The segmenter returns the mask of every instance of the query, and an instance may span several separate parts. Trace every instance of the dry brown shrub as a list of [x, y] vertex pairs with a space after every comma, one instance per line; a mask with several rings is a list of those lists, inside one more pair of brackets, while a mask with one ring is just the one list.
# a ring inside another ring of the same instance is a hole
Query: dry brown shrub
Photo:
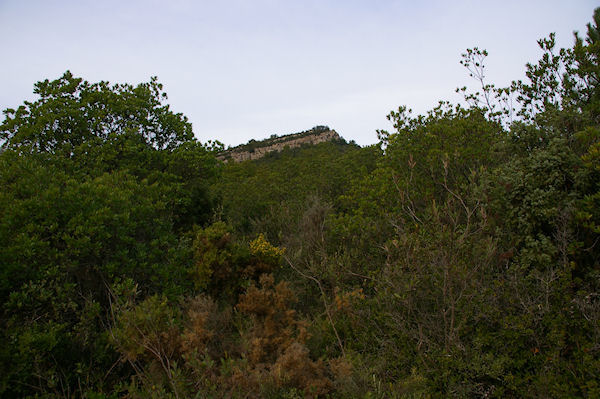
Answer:
[[354, 305], [359, 301], [364, 300], [365, 296], [362, 288], [357, 288], [351, 291], [342, 291], [336, 287], [334, 300], [335, 308], [335, 312], [350, 313]]
[[352, 365], [347, 359], [343, 358], [336, 358], [329, 360], [329, 365], [330, 369], [334, 376], [336, 380], [344, 380], [352, 377], [353, 369]]
[[238, 310], [249, 315], [253, 325], [246, 335], [248, 359], [253, 366], [262, 363], [273, 363], [282, 352], [292, 343], [301, 337], [305, 337], [306, 333], [305, 325], [296, 320], [296, 312], [288, 307], [295, 300], [295, 296], [286, 282], [281, 282], [275, 285], [273, 275], [265, 274], [260, 277], [260, 287], [250, 286], [245, 294], [240, 296], [240, 301], [237, 306]]
[[[130, 359], [138, 375], [139, 388], [132, 387], [130, 392], [148, 393], [157, 389], [183, 396], [226, 398], [237, 397], [252, 398], [275, 397], [291, 392], [302, 393], [308, 398], [326, 395], [341, 386], [339, 376], [346, 375], [349, 371], [342, 361], [328, 364], [311, 359], [309, 351], [305, 344], [308, 336], [306, 323], [298, 319], [297, 313], [291, 307], [296, 297], [286, 282], [276, 283], [272, 275], [262, 275], [258, 286], [252, 284], [240, 298], [236, 320], [240, 323], [235, 323], [230, 308], [221, 309], [209, 296], [201, 295], [186, 301], [177, 309], [158, 298], [126, 313], [121, 330], [115, 330], [115, 335], [123, 329], [123, 337], [142, 343], [155, 343], [146, 350], [136, 346], [131, 351], [137, 357]], [[330, 377], [335, 375], [335, 385]], [[144, 335], [136, 339], [142, 331]]]
[[[238, 310], [249, 315], [252, 321], [252, 327], [245, 333], [246, 351], [246, 357], [248, 361], [248, 368], [244, 376], [240, 375], [236, 377], [238, 381], [254, 386], [259, 385], [270, 384], [276, 387], [293, 387], [303, 390], [307, 397], [326, 394], [332, 390], [331, 380], [327, 376], [329, 372], [327, 367], [320, 361], [313, 361], [309, 356], [309, 351], [304, 344], [308, 336], [305, 323], [297, 319], [296, 312], [289, 307], [295, 300], [295, 296], [286, 282], [281, 282], [276, 285], [272, 275], [263, 275], [260, 279], [260, 287], [254, 286], [249, 287], [246, 293], [240, 297], [240, 301], [237, 306]], [[239, 381], [245, 377], [247, 381]]]
[[212, 324], [214, 317], [218, 310], [216, 305], [211, 298], [204, 296], [198, 296], [190, 301], [188, 305], [186, 314], [188, 321], [186, 326], [181, 336], [181, 348], [182, 352], [205, 351], [209, 342], [212, 340], [215, 335]]
[[341, 394], [345, 392], [352, 392], [356, 388], [355, 375], [355, 370], [354, 370], [351, 362], [345, 358], [342, 357], [331, 359], [328, 362], [329, 369], [333, 377], [333, 386], [334, 390]]
[[192, 394], [199, 396], [205, 395], [217, 398], [233, 397], [237, 386], [231, 379], [231, 373], [224, 372], [223, 363], [233, 358], [239, 357], [240, 353], [235, 331], [232, 321], [230, 308], [220, 309], [217, 303], [210, 297], [206, 295], [200, 295], [185, 303], [185, 318], [180, 338], [180, 348], [186, 372], [187, 384]]
[[333, 385], [327, 375], [327, 370], [324, 364], [320, 361], [312, 361], [309, 356], [309, 351], [306, 346], [297, 342], [295, 342], [287, 347], [285, 351], [276, 361], [271, 370], [271, 374], [278, 383], [284, 386], [298, 387], [304, 390], [307, 397], [311, 397], [320, 395], [324, 395], [330, 392]]

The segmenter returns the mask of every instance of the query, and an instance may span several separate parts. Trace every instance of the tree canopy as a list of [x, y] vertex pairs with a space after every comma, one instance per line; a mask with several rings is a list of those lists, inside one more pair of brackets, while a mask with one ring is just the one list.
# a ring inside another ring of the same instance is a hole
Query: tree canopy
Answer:
[[138, 134], [146, 144], [158, 149], [173, 149], [193, 139], [192, 127], [182, 114], [175, 114], [163, 102], [167, 98], [156, 78], [152, 78], [150, 82], [133, 86], [129, 84], [119, 84], [111, 86], [108, 82], [90, 83], [74, 76], [68, 70], [62, 77], [53, 81], [46, 80], [35, 84], [34, 93], [40, 97], [35, 102], [26, 102], [15, 110], [9, 109], [4, 111], [6, 118], [0, 127], [1, 137], [4, 141], [3, 147], [35, 152], [62, 153], [67, 156], [72, 154], [79, 146], [90, 143], [95, 144], [122, 136]]

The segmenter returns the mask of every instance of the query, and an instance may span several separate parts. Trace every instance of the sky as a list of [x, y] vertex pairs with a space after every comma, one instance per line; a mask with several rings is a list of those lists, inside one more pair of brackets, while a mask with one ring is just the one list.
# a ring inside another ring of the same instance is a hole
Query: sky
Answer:
[[490, 52], [486, 62], [487, 80], [499, 86], [524, 78], [525, 63], [537, 61], [541, 53], [535, 41], [556, 31], [558, 47], [572, 47], [574, 31], [584, 32], [599, 1], [581, 0], [428, 1], [380, 0], [243, 0], [214, 1], [202, 0], [93, 0], [0, 0], [0, 109], [15, 108], [27, 100], [36, 100], [32, 92], [35, 81], [59, 78], [66, 70], [91, 82], [104, 81], [135, 84], [149, 81], [153, 75], [163, 84], [172, 110], [187, 115], [199, 141], [217, 140], [230, 147], [255, 139], [307, 130], [317, 125], [328, 125], [347, 140], [366, 146], [377, 142], [376, 129], [392, 129], [386, 114], [404, 104], [418, 114], [433, 108], [440, 100], [461, 101], [454, 89], [465, 85], [477, 87], [459, 61], [467, 48], [480, 47]]

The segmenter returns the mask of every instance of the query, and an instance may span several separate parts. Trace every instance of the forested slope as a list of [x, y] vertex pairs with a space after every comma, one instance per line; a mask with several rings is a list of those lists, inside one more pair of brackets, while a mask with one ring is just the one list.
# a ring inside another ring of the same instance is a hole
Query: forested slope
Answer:
[[155, 79], [137, 86], [87, 82], [68, 73], [56, 80], [36, 83], [37, 100], [5, 112], [0, 159], [0, 392], [2, 397], [263, 398], [336, 397], [378, 398], [481, 397], [599, 397], [600, 391], [600, 8], [584, 34], [576, 34], [573, 48], [555, 49], [553, 35], [539, 41], [543, 54], [538, 63], [526, 66], [524, 80], [500, 89], [484, 80], [485, 50], [468, 49], [461, 62], [481, 85], [478, 93], [459, 88], [465, 99], [461, 106], [445, 102], [424, 115], [413, 116], [405, 106], [388, 114], [393, 129], [379, 131], [379, 145], [364, 148], [341, 141], [285, 150], [251, 162], [220, 162], [216, 157], [223, 146], [197, 143], [187, 118], [170, 110], [160, 84]]

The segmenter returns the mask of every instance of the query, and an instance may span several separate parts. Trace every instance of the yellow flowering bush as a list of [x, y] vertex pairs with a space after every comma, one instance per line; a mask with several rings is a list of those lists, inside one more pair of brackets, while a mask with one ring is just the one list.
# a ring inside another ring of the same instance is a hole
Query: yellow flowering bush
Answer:
[[261, 232], [257, 238], [250, 243], [250, 250], [252, 255], [260, 258], [265, 261], [272, 260], [270, 261], [278, 262], [285, 252], [285, 248], [279, 248], [272, 245], [268, 242]]

